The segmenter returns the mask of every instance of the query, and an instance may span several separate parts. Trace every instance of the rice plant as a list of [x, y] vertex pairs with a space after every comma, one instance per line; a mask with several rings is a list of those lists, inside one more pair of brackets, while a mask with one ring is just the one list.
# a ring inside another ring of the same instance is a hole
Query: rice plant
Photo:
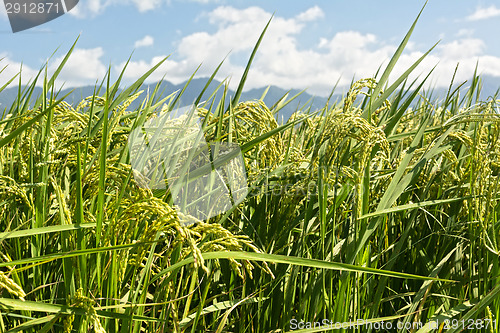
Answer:
[[[50, 78], [43, 69], [25, 89], [20, 86], [16, 102], [2, 113], [0, 124], [0, 331], [7, 332], [318, 332], [322, 331], [367, 332], [385, 331], [372, 324], [391, 323], [397, 332], [459, 332], [469, 328], [476, 332], [500, 331], [500, 271], [499, 266], [500, 122], [497, 95], [483, 101], [478, 100], [482, 80], [475, 73], [468, 90], [450, 89], [442, 101], [422, 92], [427, 78], [411, 82], [407, 79], [426, 54], [390, 85], [388, 78], [416, 26], [416, 20], [381, 76], [355, 81], [344, 98], [315, 111], [306, 105], [282, 124], [276, 120], [281, 108], [296, 97], [285, 96], [271, 106], [258, 101], [239, 101], [251, 64], [266, 30], [260, 35], [234, 97], [227, 95], [227, 85], [219, 101], [214, 90], [206, 101], [201, 100], [218, 71], [217, 67], [195, 103], [206, 142], [238, 144], [243, 154], [249, 189], [247, 197], [229, 211], [196, 223], [172, 204], [172, 191], [151, 189], [140, 184], [130, 164], [129, 134], [164, 110], [175, 110], [183, 92], [163, 97], [158, 87], [147, 95], [138, 90], [159, 63], [125, 90], [120, 90], [122, 75], [112, 84], [109, 71], [93, 94], [76, 105], [67, 104], [54, 85], [74, 46]], [[32, 94], [39, 79], [43, 81], [43, 94], [37, 97]], [[366, 325], [338, 327], [334, 323], [362, 322]], [[140, 108], [129, 108], [136, 98], [143, 98]]]

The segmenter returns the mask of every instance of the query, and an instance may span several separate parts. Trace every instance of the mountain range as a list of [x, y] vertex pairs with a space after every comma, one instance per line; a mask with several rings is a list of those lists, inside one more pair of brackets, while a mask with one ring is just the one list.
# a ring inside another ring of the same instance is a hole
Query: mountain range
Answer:
[[[288, 119], [291, 114], [308, 103], [313, 110], [323, 107], [327, 103], [327, 98], [321, 97], [313, 96], [304, 91], [303, 93], [279, 111], [278, 117]], [[193, 103], [197, 98], [207, 83], [208, 79], [204, 78], [199, 78], [191, 81], [182, 95], [179, 102], [179, 106], [185, 106]], [[71, 93], [65, 100], [72, 105], [77, 105], [83, 98], [94, 95], [94, 86], [83, 86], [85, 87], [71, 88], [61, 90], [58, 96], [63, 96], [71, 92]], [[296, 89], [287, 90], [274, 86], [270, 86], [264, 99], [265, 104], [270, 107], [288, 93], [288, 100], [301, 91]], [[0, 110], [5, 113], [5, 108], [10, 107], [17, 97], [18, 91], [18, 87], [4, 89], [0, 94]], [[158, 92], [163, 92], [161, 95], [165, 97], [184, 88], [186, 82], [179, 84], [174, 84], [167, 81], [161, 82]], [[244, 101], [260, 99], [267, 88], [259, 88], [243, 92], [239, 101]], [[157, 84], [156, 83], [142, 85], [139, 89], [144, 91], [141, 96], [132, 103], [129, 108], [131, 110], [138, 108], [146, 96], [148, 91], [152, 92]], [[213, 80], [202, 97], [201, 101], [209, 100], [210, 96], [222, 82]], [[220, 100], [225, 86], [221, 86], [215, 96], [216, 103]], [[43, 92], [41, 88], [36, 87], [34, 91], [32, 100], [34, 100]], [[233, 97], [236, 93], [230, 89], [226, 92], [228, 97]]]
[[[306, 108], [310, 106], [313, 111], [325, 106], [328, 98], [319, 96], [313, 96], [306, 91], [280, 110], [277, 119], [288, 119], [290, 115], [307, 104]], [[193, 103], [201, 92], [206, 84], [208, 79], [204, 78], [198, 78], [191, 81], [182, 95], [180, 101], [179, 106], [185, 106]], [[94, 86], [86, 86], [78, 88], [64, 89], [58, 95], [63, 96], [73, 91], [65, 100], [72, 105], [77, 105], [81, 99], [93, 95], [94, 91]], [[287, 90], [274, 86], [270, 86], [264, 99], [264, 103], [269, 107], [273, 105], [288, 93], [288, 100], [301, 91], [296, 89]], [[491, 76], [481, 76], [482, 82], [481, 99], [484, 100], [496, 93], [500, 87], [500, 78]], [[0, 94], [0, 110], [4, 113], [6, 108], [11, 106], [17, 97], [18, 87], [4, 89]], [[175, 84], [164, 80], [160, 85], [159, 91], [165, 97], [177, 91], [181, 91], [187, 83]], [[242, 92], [240, 101], [256, 100], [261, 98], [267, 88], [259, 88]], [[148, 91], [153, 91], [157, 83], [142, 85], [139, 90], [144, 90], [143, 94], [130, 105], [129, 109], [133, 110], [139, 107], [142, 101], [146, 96]], [[201, 101], [208, 100], [213, 92], [222, 82], [213, 80], [202, 97]], [[442, 88], [433, 89], [432, 95], [433, 99], [441, 99], [445, 97], [448, 89]], [[215, 96], [216, 104], [220, 99], [225, 86], [221, 86]], [[34, 92], [34, 99], [43, 93], [42, 89], [37, 87]], [[335, 94], [332, 97], [333, 103], [343, 97], [339, 94]], [[231, 97], [235, 95], [235, 91], [227, 90], [227, 96]], [[462, 91], [466, 89], [468, 85], [467, 83], [462, 86]]]

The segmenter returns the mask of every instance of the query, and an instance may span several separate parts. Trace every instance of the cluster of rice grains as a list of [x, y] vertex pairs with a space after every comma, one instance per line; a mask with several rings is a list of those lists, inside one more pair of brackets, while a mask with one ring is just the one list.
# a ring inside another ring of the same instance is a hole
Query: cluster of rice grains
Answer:
[[[76, 170], [80, 162], [83, 215], [83, 223], [97, 223], [96, 197], [105, 190], [103, 227], [99, 246], [136, 245], [117, 250], [120, 259], [117, 282], [125, 286], [129, 267], [145, 267], [152, 244], [159, 241], [151, 268], [157, 274], [167, 267], [192, 255], [195, 259], [187, 275], [197, 277], [199, 267], [208, 274], [211, 269], [220, 275], [220, 263], [215, 259], [208, 267], [201, 253], [224, 251], [246, 251], [261, 252], [252, 240], [241, 232], [256, 213], [256, 207], [269, 207], [261, 216], [270, 217], [274, 214], [282, 221], [297, 219], [302, 215], [310, 195], [318, 196], [318, 191], [324, 187], [328, 188], [327, 203], [340, 212], [335, 218], [339, 225], [350, 216], [362, 216], [363, 194], [369, 190], [369, 204], [372, 209], [387, 189], [393, 173], [409, 153], [413, 154], [405, 173], [423, 162], [423, 169], [414, 187], [427, 189], [425, 193], [431, 199], [447, 191], [458, 196], [471, 193], [473, 199], [463, 201], [459, 216], [469, 215], [483, 231], [482, 241], [491, 252], [498, 248], [498, 236], [492, 226], [486, 224], [495, 212], [495, 199], [499, 191], [500, 155], [500, 121], [491, 101], [457, 112], [435, 107], [428, 126], [443, 128], [424, 135], [419, 149], [410, 147], [412, 137], [425, 117], [426, 107], [408, 108], [390, 134], [384, 131], [388, 121], [385, 117], [391, 107], [389, 100], [385, 100], [367, 117], [357, 101], [376, 87], [374, 79], [365, 79], [354, 83], [340, 106], [327, 106], [315, 113], [294, 113], [287, 123], [291, 126], [282, 131], [272, 111], [261, 101], [242, 102], [218, 116], [202, 107], [197, 110], [204, 121], [203, 131], [207, 142], [229, 142], [241, 146], [258, 140], [243, 154], [250, 192], [248, 198], [227, 216], [218, 215], [205, 222], [182, 213], [169, 203], [169, 192], [152, 190], [139, 184], [127, 159], [127, 139], [137, 120], [155, 117], [154, 110], [142, 109], [131, 115], [126, 109], [140, 94], [134, 94], [110, 112], [106, 141], [107, 150], [104, 189], [99, 184], [101, 169], [99, 157], [102, 140], [102, 113], [107, 101], [101, 97], [88, 97], [75, 108], [63, 101], [50, 113], [0, 149], [0, 226], [5, 232], [40, 227], [75, 224], [77, 205]], [[0, 136], [4, 137], [21, 125], [34, 118], [39, 110], [32, 110], [0, 123]], [[71, 301], [86, 311], [97, 332], [103, 330], [92, 306], [93, 302], [79, 290]], [[26, 296], [22, 287], [12, 280], [7, 272], [0, 272], [0, 288], [22, 299]], [[251, 277], [254, 267], [250, 261], [229, 259], [230, 268], [239, 278]], [[42, 225], [33, 226], [37, 208], [37, 197], [46, 193], [47, 218]], [[437, 143], [442, 134], [449, 129], [445, 140], [438, 143], [443, 147], [431, 158], [423, 158]], [[88, 243], [96, 242], [96, 228], [89, 228], [85, 230]], [[352, 199], [341, 201], [337, 207], [332, 189]], [[69, 248], [75, 248], [77, 240], [74, 233], [67, 233]], [[264, 263], [260, 268], [272, 277], [271, 269]], [[72, 318], [64, 322], [67, 330], [71, 330]], [[363, 184], [368, 167], [371, 178]], [[56, 244], [60, 239], [49, 239], [48, 243]], [[173, 298], [177, 287], [170, 285]], [[264, 197], [267, 206], [259, 205]], [[26, 240], [21, 247], [27, 250]], [[185, 312], [189, 309], [190, 296]], [[466, 190], [461, 184], [469, 184]]]
[[[245, 155], [247, 164], [249, 183], [254, 185], [251, 195], [266, 194], [277, 195], [297, 205], [310, 195], [317, 195], [319, 178], [321, 176], [331, 189], [347, 182], [359, 185], [366, 165], [369, 160], [372, 165], [381, 168], [389, 164], [389, 146], [382, 128], [375, 125], [379, 113], [391, 106], [387, 99], [381, 107], [373, 112], [371, 123], [361, 116], [361, 108], [352, 106], [359, 95], [368, 95], [362, 88], [373, 88], [376, 83], [373, 79], [364, 79], [353, 84], [341, 108], [332, 108], [326, 107], [313, 115], [295, 112], [287, 122], [295, 124], [285, 131], [277, 133], [256, 146]], [[239, 144], [244, 144], [278, 127], [276, 120], [265, 104], [261, 101], [240, 103], [233, 111], [232, 117], [228, 116], [224, 122], [226, 128], [232, 125], [232, 137], [237, 139]], [[351, 163], [335, 163], [347, 153], [356, 159]], [[375, 144], [381, 147], [374, 156], [370, 155]], [[354, 143], [348, 141], [352, 139]]]
[[[63, 101], [54, 108], [53, 112], [26, 130], [18, 138], [0, 150], [0, 202], [0, 224], [2, 230], [29, 229], [35, 213], [36, 198], [43, 190], [47, 193], [48, 217], [40, 227], [76, 223], [77, 201], [75, 176], [77, 165], [77, 152], [80, 151], [82, 174], [83, 223], [96, 223], [96, 198], [101, 190], [99, 183], [101, 168], [98, 155], [102, 139], [102, 127], [97, 126], [106, 100], [102, 97], [90, 97], [85, 99], [75, 108]], [[137, 244], [137, 246], [118, 251], [120, 256], [129, 260], [121, 260], [118, 281], [123, 282], [127, 265], [143, 266], [152, 242], [157, 241], [157, 235], [161, 235], [163, 247], [159, 252], [163, 255], [162, 265], [168, 265], [171, 252], [181, 248], [179, 260], [194, 254], [195, 260], [194, 267], [208, 270], [201, 255], [204, 252], [234, 250], [232, 251], [250, 250], [260, 252], [247, 237], [234, 234], [214, 221], [208, 223], [197, 220], [192, 224], [194, 217], [184, 215], [168, 204], [168, 193], [161, 195], [136, 183], [130, 166], [123, 157], [126, 153], [127, 139], [135, 119], [125, 110], [141, 93], [137, 93], [110, 112], [107, 139], [108, 154], [106, 158], [104, 222], [100, 246], [114, 246], [126, 244]], [[32, 110], [10, 122], [0, 123], [0, 134], [4, 135], [34, 117], [37, 111]], [[13, 294], [23, 297], [25, 292], [1, 271], [1, 286]], [[243, 277], [243, 266], [251, 278], [253, 266], [248, 260], [237, 261], [230, 258], [230, 265], [238, 275]], [[87, 230], [88, 242], [95, 238], [95, 227]], [[76, 238], [74, 233], [67, 233], [68, 241], [76, 247]], [[265, 145], [269, 148], [276, 146], [272, 139]], [[44, 172], [48, 176], [41, 182], [36, 182]], [[259, 114], [253, 113], [254, 119], [248, 118], [249, 122], [256, 121]], [[270, 159], [271, 155], [264, 153], [263, 159]], [[37, 142], [44, 142], [46, 146], [38, 147]], [[156, 272], [164, 268], [153, 265]], [[268, 120], [274, 120], [269, 112]], [[50, 122], [50, 126], [44, 127], [44, 123]], [[259, 134], [270, 129], [265, 127]], [[272, 274], [265, 264], [264, 269]], [[151, 112], [147, 117], [155, 117]], [[243, 131], [243, 127], [238, 127], [238, 131]], [[244, 138], [248, 133], [241, 132]]]

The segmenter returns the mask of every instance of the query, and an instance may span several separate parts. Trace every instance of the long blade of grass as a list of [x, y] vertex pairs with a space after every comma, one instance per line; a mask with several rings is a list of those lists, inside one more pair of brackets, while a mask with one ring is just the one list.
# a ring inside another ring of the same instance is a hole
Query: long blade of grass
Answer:
[[58, 225], [50, 226], [46, 227], [36, 228], [24, 230], [20, 230], [0, 233], [0, 240], [13, 239], [15, 238], [26, 237], [37, 235], [41, 235], [62, 232], [74, 230], [79, 230], [89, 228], [94, 228], [96, 225], [96, 223], [88, 223], [84, 224], [80, 224]]
[[47, 108], [43, 111], [34, 116], [34, 117], [17, 128], [1, 139], [0, 140], [0, 148], [1, 148], [11, 142], [12, 140], [34, 124], [44, 116], [48, 114], [49, 112], [53, 111], [55, 107], [63, 101], [69, 94], [69, 93], [66, 95], [61, 99], [53, 103]]
[[[473, 318], [478, 318], [479, 314], [489, 305], [493, 302], [497, 301], [500, 296], [500, 284], [499, 284], [486, 295], [482, 297], [480, 301], [475, 304], [465, 315], [461, 317], [459, 321], [460, 325], [457, 325], [457, 327], [452, 327], [446, 332], [452, 333], [456, 333], [464, 331], [464, 327], [462, 327], [462, 323], [464, 323], [466, 329], [470, 324], [470, 320], [475, 319]], [[493, 329], [494, 322], [490, 322], [490, 327]]]
[[271, 22], [272, 18], [273, 17], [271, 17], [261, 34], [256, 44], [255, 45], [247, 64], [243, 74], [241, 78], [234, 97], [232, 99], [231, 103], [231, 107], [234, 109], [237, 105], [241, 96], [250, 68], [259, 47], [268, 28]]
[[362, 116], [366, 119], [371, 119], [371, 111], [376, 109], [376, 105], [372, 102], [372, 98], [377, 98], [380, 93], [385, 85], [392, 71], [408, 43], [410, 38], [417, 23], [427, 3], [427, 0], [417, 16], [412, 25], [390, 60], [379, 81], [377, 85], [374, 89], [371, 95], [370, 102], [371, 105], [363, 112]]
[[[372, 274], [392, 277], [397, 278], [424, 280], [430, 280], [453, 283], [456, 281], [449, 280], [390, 271], [386, 271], [378, 269], [341, 263], [336, 263], [322, 260], [293, 257], [281, 255], [249, 252], [233, 251], [226, 252], [212, 252], [202, 253], [202, 257], [206, 260], [213, 259], [226, 259], [245, 260], [271, 262], [272, 263], [293, 265], [333, 270]], [[159, 272], [151, 281], [151, 283], [159, 279], [164, 275], [168, 273], [176, 270], [183, 266], [194, 262], [194, 257], [189, 257]]]
[[410, 204], [402, 205], [380, 210], [370, 213], [363, 215], [358, 218], [359, 220], [386, 215], [392, 213], [404, 211], [408, 211], [419, 208], [424, 207], [437, 205], [454, 202], [461, 201], [473, 198], [478, 196], [464, 196], [464, 197], [436, 200], [432, 200]]

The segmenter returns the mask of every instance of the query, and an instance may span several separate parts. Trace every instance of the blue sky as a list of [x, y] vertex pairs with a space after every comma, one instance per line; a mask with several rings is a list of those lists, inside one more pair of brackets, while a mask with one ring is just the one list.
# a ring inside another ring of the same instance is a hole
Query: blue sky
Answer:
[[[0, 75], [0, 85], [17, 72], [23, 63], [22, 79], [27, 82], [50, 57], [48, 68], [53, 69], [79, 35], [76, 49], [61, 76], [60, 84], [70, 87], [93, 84], [102, 78], [110, 65], [115, 76], [123, 67], [125, 61], [132, 55], [131, 61], [125, 73], [126, 82], [131, 82], [164, 57], [170, 56], [164, 65], [150, 78], [150, 83], [164, 78], [175, 83], [184, 82], [201, 63], [198, 77], [209, 76], [218, 64], [227, 56], [218, 79], [229, 79], [233, 87], [238, 81], [255, 42], [267, 22], [274, 13], [273, 19], [248, 78], [247, 89], [271, 85], [287, 88], [307, 88], [311, 94], [327, 95], [340, 77], [340, 88], [348, 86], [352, 79], [372, 76], [380, 66], [386, 63], [406, 33], [425, 1], [357, 1], [356, 5], [346, 1], [315, 1], [187, 0], [80, 0], [78, 6], [68, 14], [38, 27], [17, 34], [12, 34], [4, 6], [0, 5], [0, 67], [8, 66]], [[466, 80], [471, 76], [478, 61], [481, 73], [500, 77], [500, 46], [498, 34], [500, 30], [500, 1], [482, 0], [429, 0], [412, 37], [411, 42], [395, 70], [395, 75], [400, 74], [440, 39], [439, 45], [417, 69], [414, 76], [425, 74], [437, 64], [431, 84], [439, 87], [448, 85], [455, 67], [460, 62], [457, 80]]]

